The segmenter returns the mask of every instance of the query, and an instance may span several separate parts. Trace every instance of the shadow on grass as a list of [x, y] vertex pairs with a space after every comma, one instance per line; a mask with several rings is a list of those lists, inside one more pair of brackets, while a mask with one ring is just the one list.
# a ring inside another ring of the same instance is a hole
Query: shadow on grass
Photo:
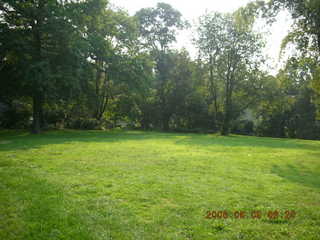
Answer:
[[283, 166], [273, 165], [271, 172], [291, 182], [301, 184], [308, 187], [316, 188], [320, 188], [320, 172], [318, 172], [312, 171], [303, 167], [299, 167], [288, 164], [288, 165]]
[[43, 133], [39, 135], [33, 135], [29, 133], [21, 131], [0, 131], [0, 151], [25, 150], [40, 147], [43, 145], [68, 143], [77, 142], [117, 142], [134, 141], [157, 140], [171, 140], [174, 144], [196, 146], [210, 147], [215, 145], [229, 147], [244, 147], [267, 148], [302, 149], [319, 152], [320, 148], [320, 142], [313, 142], [294, 139], [281, 139], [260, 137], [242, 136], [234, 135], [226, 136], [222, 136], [211, 134], [196, 134], [192, 133], [188, 134], [182, 133], [146, 132], [140, 131], [124, 131], [120, 130], [110, 131], [96, 131], [63, 130], [59, 131], [51, 131]]
[[[7, 222], [3, 223], [2, 239], [84, 239], [92, 239], [90, 231], [84, 225], [75, 209], [71, 209], [65, 204], [69, 202], [64, 198], [64, 194], [61, 187], [48, 182], [44, 179], [38, 177], [30, 171], [26, 171], [26, 168], [10, 168], [3, 172], [0, 178], [2, 184], [0, 190], [4, 194], [0, 198], [0, 202], [2, 206], [0, 209], [0, 216], [2, 211]], [[10, 209], [10, 211], [6, 213], [6, 209]], [[13, 232], [11, 230], [13, 229], [18, 231]]]
[[[144, 226], [135, 224], [138, 222], [134, 213], [129, 209], [118, 204], [118, 202], [105, 196], [97, 194], [85, 193], [79, 194], [68, 190], [71, 185], [62, 185], [50, 180], [54, 178], [47, 173], [45, 179], [41, 174], [26, 167], [18, 166], [14, 164], [3, 169], [0, 179], [0, 239], [12, 240], [17, 239], [43, 240], [52, 239], [65, 239], [88, 240], [98, 239], [98, 235], [104, 236], [108, 239], [134, 239], [133, 234], [144, 234]], [[128, 219], [127, 224], [123, 224], [123, 219]], [[144, 236], [136, 238], [144, 240]]]
[[38, 148], [45, 145], [56, 144], [61, 144], [77, 142], [106, 142], [104, 143], [113, 142], [138, 141], [142, 140], [155, 139], [173, 139], [180, 134], [160, 133], [151, 132], [129, 131], [122, 131], [118, 130], [112, 131], [93, 131], [72, 130], [50, 131], [37, 135], [32, 134], [25, 131], [4, 130], [6, 131], [0, 131], [0, 152], [3, 151], [26, 150], [33, 148]]

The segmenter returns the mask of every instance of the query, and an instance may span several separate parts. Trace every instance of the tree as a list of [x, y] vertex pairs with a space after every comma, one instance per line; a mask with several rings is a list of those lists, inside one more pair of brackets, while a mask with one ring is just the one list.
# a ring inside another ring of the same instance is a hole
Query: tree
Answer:
[[218, 100], [218, 80], [217, 71], [214, 70], [217, 66], [217, 62], [220, 52], [221, 43], [223, 42], [223, 39], [219, 39], [219, 32], [221, 32], [223, 27], [224, 21], [223, 15], [216, 13], [211, 14], [213, 15], [207, 14], [202, 16], [199, 20], [198, 32], [198, 36], [195, 42], [200, 51], [200, 56], [203, 61], [207, 64], [209, 71], [208, 83], [209, 97], [209, 103], [213, 103], [214, 109], [213, 121], [215, 125], [211, 127], [216, 131], [217, 117], [220, 108], [219, 106], [220, 102]]
[[86, 18], [84, 20], [84, 37], [88, 45], [88, 53], [90, 69], [89, 68], [90, 74], [88, 77], [88, 86], [89, 91], [87, 91], [89, 101], [92, 111], [92, 117], [98, 120], [101, 120], [106, 109], [112, 94], [112, 87], [119, 82], [127, 81], [130, 80], [123, 77], [126, 69], [130, 68], [130, 64], [127, 64], [128, 60], [134, 52], [133, 46], [136, 35], [135, 21], [122, 11], [116, 11], [109, 8], [106, 1], [88, 1], [85, 13]]
[[187, 108], [187, 100], [190, 95], [194, 91], [193, 80], [193, 70], [194, 66], [191, 60], [188, 52], [184, 48], [180, 51], [170, 51], [167, 55], [167, 63], [171, 67], [168, 67], [168, 72], [166, 84], [164, 87], [164, 94], [166, 102], [165, 106], [163, 107], [165, 115], [165, 128], [168, 129], [172, 126], [174, 128], [187, 128], [186, 114]]
[[315, 117], [316, 113], [316, 106], [314, 102], [314, 93], [311, 86], [312, 75], [308, 70], [313, 63], [312, 59], [299, 59], [292, 57], [288, 61], [285, 67], [279, 71], [276, 77], [270, 76], [266, 76], [263, 81], [263, 91], [260, 100], [257, 102], [255, 110], [258, 116], [259, 122], [257, 128], [257, 134], [265, 136], [298, 138], [309, 139], [318, 139], [320, 129]]
[[160, 113], [162, 129], [168, 130], [169, 126], [169, 115], [166, 109], [167, 105], [166, 90], [167, 81], [169, 80], [170, 59], [168, 52], [170, 45], [171, 44], [176, 41], [176, 36], [177, 30], [183, 29], [186, 25], [181, 17], [181, 13], [176, 10], [166, 3], [158, 3], [156, 8], [146, 8], [142, 9], [135, 14], [139, 22], [141, 39], [154, 58], [156, 63], [157, 84], [156, 89], [160, 107]]
[[320, 79], [319, 74], [320, 64], [320, 1], [316, 0], [273, 0], [269, 1], [257, 1], [250, 5], [254, 5], [258, 9], [262, 10], [263, 16], [273, 22], [279, 12], [285, 9], [289, 11], [293, 20], [293, 24], [291, 30], [282, 42], [282, 52], [290, 42], [292, 44], [296, 47], [297, 53], [295, 57], [302, 59], [310, 59], [311, 57], [316, 65], [310, 70], [312, 74], [312, 91], [317, 93], [315, 101], [319, 103], [318, 105], [320, 110]]
[[19, 90], [24, 95], [32, 98], [33, 112], [33, 132], [38, 134], [44, 124], [43, 113], [43, 104], [49, 98], [65, 92], [65, 88], [71, 90], [72, 82], [81, 77], [80, 70], [83, 62], [80, 57], [76, 48], [77, 42], [73, 41], [79, 37], [77, 27], [71, 23], [73, 22], [72, 8], [78, 4], [72, 2], [41, 0], [29, 1], [3, 0], [0, 4], [0, 16], [1, 28], [0, 32], [7, 36], [0, 39], [2, 48], [6, 49], [5, 55], [2, 59], [0, 71], [4, 70], [7, 71], [6, 78], [16, 82]]
[[212, 14], [208, 13], [200, 18], [198, 30], [198, 35], [196, 42], [198, 47], [209, 67], [209, 88], [215, 107], [216, 115], [218, 111], [218, 104], [219, 95], [218, 91], [220, 88], [220, 103], [223, 107], [223, 117], [221, 129], [221, 134], [226, 135], [230, 132], [231, 122], [235, 117], [233, 110], [234, 104], [233, 100], [236, 91], [244, 91], [248, 92], [250, 88], [255, 86], [254, 76], [258, 69], [261, 58], [260, 52], [262, 45], [260, 36], [252, 31], [252, 26], [247, 22], [239, 21], [241, 14], [237, 12], [234, 15], [228, 14], [214, 13]]

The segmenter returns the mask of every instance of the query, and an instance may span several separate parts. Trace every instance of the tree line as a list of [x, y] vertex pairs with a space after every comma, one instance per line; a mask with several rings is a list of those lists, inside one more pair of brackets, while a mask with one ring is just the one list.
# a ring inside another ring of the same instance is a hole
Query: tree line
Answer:
[[[166, 3], [159, 3], [154, 7], [141, 9], [132, 17], [126, 11], [109, 4], [107, 0], [27, 0], [1, 0], [0, 8], [0, 128], [30, 128], [34, 134], [50, 128], [101, 129], [123, 126], [134, 128], [189, 132], [220, 132], [223, 136], [232, 133], [263, 136], [320, 139], [319, 107], [320, 103], [320, 69], [319, 65], [320, 41], [320, 4], [318, 0], [300, 1], [286, 0], [258, 1], [252, 2], [232, 13], [213, 12], [202, 14], [196, 26], [191, 26], [183, 17], [179, 11]], [[272, 24], [278, 13], [285, 9], [290, 12], [293, 20], [291, 31], [282, 42], [282, 52], [288, 51], [288, 46], [294, 46], [295, 52], [291, 54], [283, 68], [274, 76], [262, 69], [266, 59], [262, 52], [265, 42], [263, 35], [255, 30], [254, 23], [262, 17]], [[198, 51], [197, 57], [193, 60], [186, 49], [178, 50], [172, 47], [179, 30], [191, 27], [195, 29], [193, 42]]]

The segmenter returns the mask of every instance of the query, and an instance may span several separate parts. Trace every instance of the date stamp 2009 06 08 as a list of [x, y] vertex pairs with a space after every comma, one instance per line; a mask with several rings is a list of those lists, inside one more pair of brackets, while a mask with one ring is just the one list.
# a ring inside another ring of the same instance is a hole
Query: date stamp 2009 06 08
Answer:
[[279, 210], [272, 210], [264, 212], [262, 211], [257, 210], [251, 211], [232, 211], [222, 210], [220, 211], [207, 211], [206, 214], [205, 218], [208, 219], [226, 219], [230, 218], [237, 219], [261, 219], [266, 217], [271, 220], [276, 220], [281, 219], [288, 220], [292, 219], [296, 217], [296, 212], [293, 210], [287, 210], [283, 211]]

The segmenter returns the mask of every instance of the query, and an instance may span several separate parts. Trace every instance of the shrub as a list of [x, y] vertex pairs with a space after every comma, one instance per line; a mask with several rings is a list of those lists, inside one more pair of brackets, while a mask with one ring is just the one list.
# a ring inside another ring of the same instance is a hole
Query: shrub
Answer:
[[73, 119], [68, 122], [67, 127], [73, 129], [92, 130], [104, 130], [105, 128], [105, 123], [104, 125], [103, 121], [98, 121], [97, 119], [91, 118], [75, 118], [77, 119]]
[[28, 104], [21, 101], [13, 101], [11, 105], [5, 107], [2, 113], [1, 111], [0, 126], [1, 128], [14, 129], [26, 129], [30, 127], [30, 118], [32, 114], [31, 111], [31, 106]]
[[246, 120], [241, 120], [233, 123], [233, 126], [231, 132], [236, 134], [249, 135], [254, 135], [254, 123], [252, 121]]

